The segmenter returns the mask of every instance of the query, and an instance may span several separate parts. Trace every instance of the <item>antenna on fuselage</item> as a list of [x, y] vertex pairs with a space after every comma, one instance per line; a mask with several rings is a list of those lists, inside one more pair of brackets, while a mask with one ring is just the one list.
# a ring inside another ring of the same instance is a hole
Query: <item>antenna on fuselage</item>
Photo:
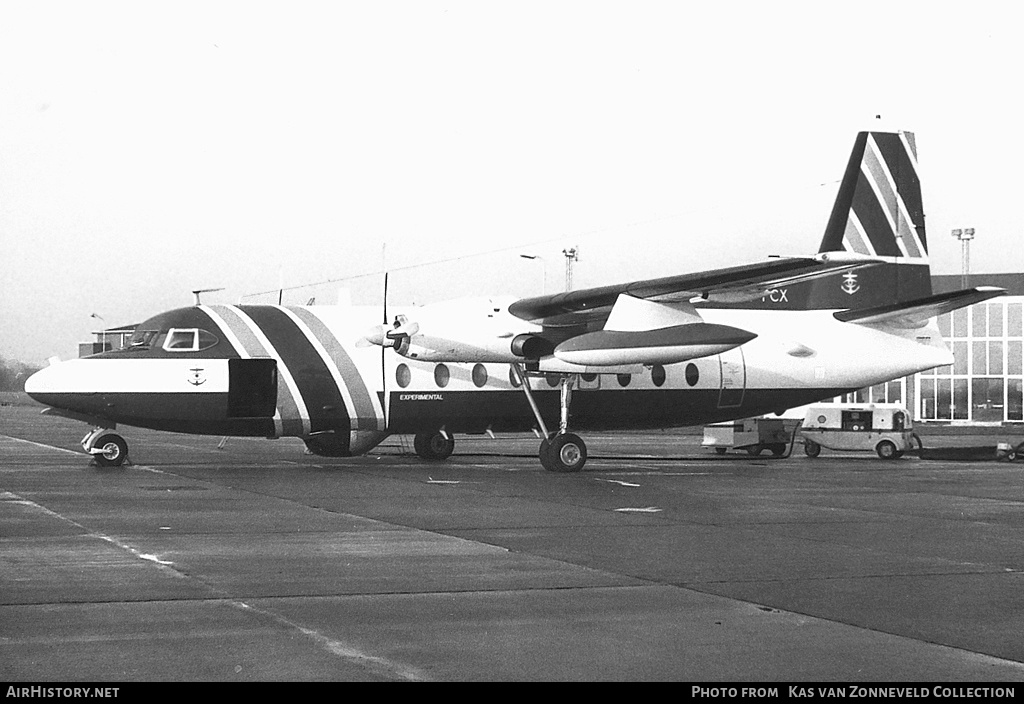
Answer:
[[194, 305], [197, 306], [201, 305], [200, 294], [209, 292], [221, 291], [225, 289], [223, 287], [219, 288], [214, 288], [194, 290], [191, 292], [194, 296]]

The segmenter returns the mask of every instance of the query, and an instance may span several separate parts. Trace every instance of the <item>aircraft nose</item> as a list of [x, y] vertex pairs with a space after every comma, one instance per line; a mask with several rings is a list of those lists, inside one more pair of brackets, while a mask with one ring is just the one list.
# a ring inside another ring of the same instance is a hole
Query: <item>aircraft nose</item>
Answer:
[[24, 390], [33, 400], [42, 401], [38, 396], [51, 392], [53, 389], [54, 376], [52, 366], [41, 369], [30, 376], [24, 383]]
[[81, 359], [54, 363], [36, 372], [25, 381], [24, 389], [31, 398], [45, 405], [67, 408], [72, 407], [75, 392], [82, 389]]

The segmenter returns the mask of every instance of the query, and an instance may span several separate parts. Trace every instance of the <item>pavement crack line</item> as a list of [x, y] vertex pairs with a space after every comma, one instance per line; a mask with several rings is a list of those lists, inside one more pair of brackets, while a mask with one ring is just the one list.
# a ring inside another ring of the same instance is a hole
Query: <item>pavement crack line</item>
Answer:
[[[171, 562], [162, 559], [158, 556], [145, 553], [118, 539], [92, 530], [71, 518], [62, 515], [36, 502], [10, 491], [0, 491], [0, 501], [6, 501], [31, 508], [45, 515], [73, 526], [87, 536], [98, 539], [124, 551], [136, 558], [149, 562], [176, 579], [193, 579], [218, 598], [240, 610], [258, 615], [288, 629], [298, 631], [319, 647], [336, 656], [365, 668], [384, 678], [408, 681], [425, 681], [430, 679], [423, 671], [410, 665], [366, 653], [346, 643], [329, 637], [269, 610], [255, 607], [233, 597], [226, 592], [178, 568]], [[70, 451], [17, 438], [10, 438], [44, 448], [66, 452]], [[165, 474], [160, 470], [135, 464], [135, 468]]]

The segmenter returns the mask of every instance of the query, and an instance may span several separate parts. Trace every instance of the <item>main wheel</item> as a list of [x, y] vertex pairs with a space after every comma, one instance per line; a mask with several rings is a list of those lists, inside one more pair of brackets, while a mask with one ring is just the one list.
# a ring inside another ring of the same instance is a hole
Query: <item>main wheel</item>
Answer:
[[557, 435], [549, 441], [542, 442], [540, 450], [540, 460], [546, 470], [558, 472], [577, 472], [582, 470], [587, 458], [587, 452], [586, 445], [580, 437], [571, 433], [563, 433]]
[[92, 456], [100, 466], [121, 466], [127, 457], [128, 447], [126, 441], [120, 436], [112, 433], [103, 435], [94, 442], [93, 449], [100, 451]]
[[804, 442], [804, 452], [806, 456], [813, 458], [818, 457], [821, 452], [821, 446], [817, 443], [811, 440], [805, 439]]
[[883, 459], [898, 459], [897, 455], [898, 451], [895, 444], [893, 442], [886, 440], [882, 440], [876, 447], [876, 451], [879, 457]]
[[447, 438], [439, 432], [417, 433], [414, 438], [414, 448], [417, 455], [423, 459], [437, 461], [447, 459], [452, 453], [454, 449], [454, 438], [449, 435]]

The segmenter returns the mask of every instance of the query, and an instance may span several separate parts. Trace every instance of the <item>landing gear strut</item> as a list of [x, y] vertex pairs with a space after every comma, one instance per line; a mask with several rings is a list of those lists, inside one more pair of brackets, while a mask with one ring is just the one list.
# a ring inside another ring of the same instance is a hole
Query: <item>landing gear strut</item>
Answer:
[[585, 443], [578, 435], [568, 432], [569, 409], [573, 387], [578, 383], [578, 374], [566, 374], [561, 376], [560, 391], [560, 418], [559, 431], [553, 435], [549, 433], [533, 397], [527, 376], [518, 362], [512, 365], [520, 381], [544, 438], [541, 443], [539, 451], [539, 459], [546, 470], [558, 472], [577, 472], [582, 470], [587, 458], [587, 449]]

